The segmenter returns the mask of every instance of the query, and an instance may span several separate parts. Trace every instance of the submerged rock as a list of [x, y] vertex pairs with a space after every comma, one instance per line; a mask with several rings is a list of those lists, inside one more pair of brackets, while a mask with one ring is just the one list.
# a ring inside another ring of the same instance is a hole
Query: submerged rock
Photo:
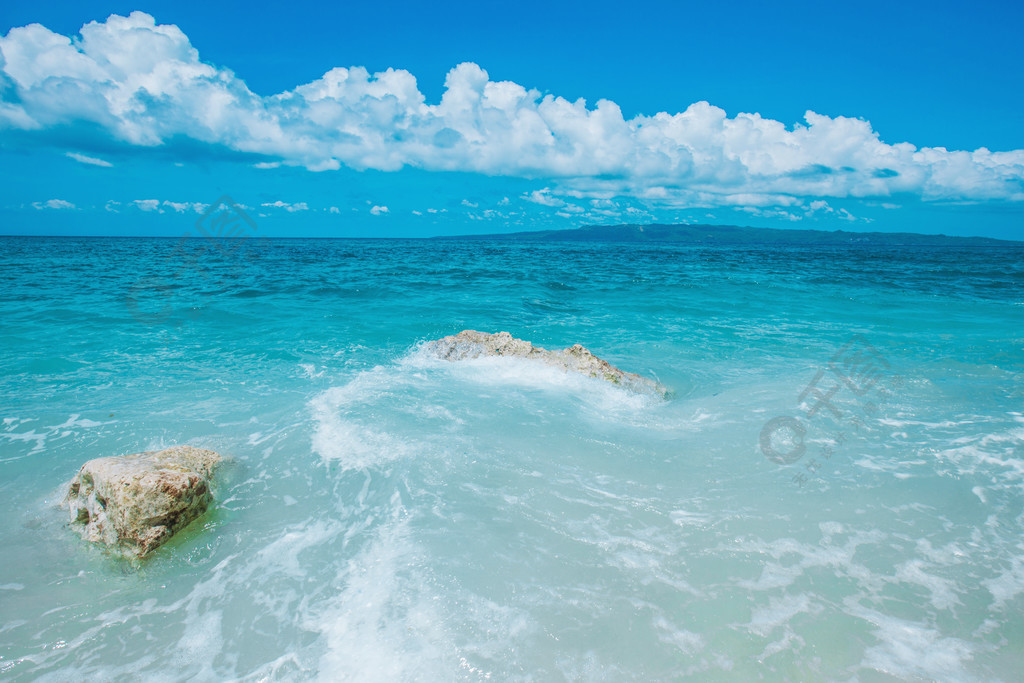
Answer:
[[206, 511], [212, 499], [211, 478], [222, 457], [214, 451], [184, 446], [176, 446], [167, 449], [120, 456], [99, 458], [86, 462], [71, 482], [64, 503], [69, 508], [71, 525], [87, 540], [104, 545], [121, 554], [138, 558], [145, 556]]
[[451, 335], [428, 343], [427, 347], [441, 359], [452, 361], [488, 356], [503, 356], [525, 358], [538, 361], [564, 370], [607, 381], [638, 393], [653, 394], [663, 397], [668, 395], [667, 388], [655, 381], [633, 373], [624, 372], [592, 354], [588, 349], [578, 344], [562, 350], [548, 350], [534, 346], [531, 342], [515, 338], [509, 332], [485, 333], [473, 330], [465, 330], [455, 335]]

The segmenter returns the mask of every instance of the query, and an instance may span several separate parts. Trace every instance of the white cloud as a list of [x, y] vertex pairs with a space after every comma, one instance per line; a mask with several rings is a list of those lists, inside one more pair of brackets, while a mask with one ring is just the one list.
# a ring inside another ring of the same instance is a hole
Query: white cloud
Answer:
[[67, 152], [66, 156], [84, 164], [105, 167], [111, 167], [114, 165], [102, 159], [91, 157], [75, 152]]
[[[179, 213], [193, 212], [199, 214], [203, 213], [208, 207], [208, 205], [200, 202], [179, 202], [167, 200], [151, 199], [132, 200], [131, 205], [142, 211], [149, 212], [164, 213], [166, 209]], [[105, 206], [106, 210], [112, 212], [118, 212], [118, 207], [122, 206], [119, 201], [109, 200]]]
[[383, 206], [373, 205], [369, 212], [373, 215], [384, 215], [390, 212], [388, 206]]
[[201, 214], [208, 208], [208, 205], [197, 202], [176, 202], [164, 200], [161, 205], [161, 206], [169, 208], [179, 213], [184, 213], [190, 211]]
[[851, 221], [858, 220], [848, 210], [843, 208], [837, 209], [829, 205], [828, 201], [822, 200], [816, 200], [810, 202], [805, 208], [805, 215], [810, 216], [819, 215], [832, 216], [844, 220]]
[[624, 118], [617, 104], [603, 99], [592, 105], [538, 92], [509, 81], [494, 82], [477, 64], [463, 63], [449, 71], [440, 103], [428, 104], [412, 74], [396, 68], [373, 74], [360, 67], [331, 69], [320, 79], [267, 98], [253, 93], [232, 72], [204, 63], [185, 35], [175, 26], [158, 24], [147, 14], [137, 12], [84, 26], [74, 41], [37, 24], [13, 29], [0, 40], [0, 67], [14, 92], [0, 107], [0, 129], [43, 130], [87, 122], [130, 145], [158, 146], [177, 136], [272, 159], [254, 165], [266, 169], [280, 163], [321, 171], [341, 168], [395, 170], [403, 166], [546, 179], [550, 187], [523, 197], [535, 203], [565, 209], [557, 195], [588, 199], [634, 198], [661, 208], [742, 207], [795, 210], [813, 200], [832, 198], [887, 198], [904, 192], [928, 200], [984, 201], [993, 200], [1024, 201], [1024, 151], [960, 151], [884, 143], [866, 120], [806, 113], [803, 122], [792, 126], [754, 114], [729, 115], [705, 101], [692, 104], [682, 112]]
[[826, 200], [814, 200], [807, 203], [797, 201], [781, 204], [766, 203], [759, 205], [748, 205], [738, 206], [739, 210], [761, 218], [780, 219], [792, 221], [798, 221], [810, 218], [818, 218], [827, 217], [851, 222], [856, 221], [871, 222], [870, 219], [856, 217], [844, 208], [835, 209]]
[[310, 210], [306, 202], [291, 203], [287, 203], [277, 199], [276, 201], [267, 203], [262, 203], [261, 206], [271, 208], [283, 209], [286, 211], [291, 213]]
[[32, 206], [38, 210], [49, 209], [63, 210], [70, 209], [77, 209], [76, 205], [71, 202], [64, 200], [54, 198], [56, 199], [50, 199], [43, 202], [33, 202]]
[[330, 206], [329, 209], [329, 213], [334, 214], [340, 214], [340, 211], [338, 207], [334, 206]]
[[523, 195], [522, 198], [530, 202], [544, 206], [555, 207], [561, 207], [566, 205], [565, 201], [551, 195], [550, 188], [545, 188], [528, 193]]

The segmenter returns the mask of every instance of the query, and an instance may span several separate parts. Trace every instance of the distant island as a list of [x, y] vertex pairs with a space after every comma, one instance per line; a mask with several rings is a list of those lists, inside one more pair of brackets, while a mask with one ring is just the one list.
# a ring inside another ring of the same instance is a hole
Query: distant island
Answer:
[[698, 245], [727, 245], [860, 246], [1000, 246], [1024, 247], [1024, 242], [982, 237], [965, 237], [936, 234], [830, 231], [821, 230], [761, 228], [724, 225], [686, 224], [621, 224], [617, 225], [590, 225], [574, 229], [452, 236], [440, 236], [432, 239], [467, 240], [609, 242], [693, 244]]

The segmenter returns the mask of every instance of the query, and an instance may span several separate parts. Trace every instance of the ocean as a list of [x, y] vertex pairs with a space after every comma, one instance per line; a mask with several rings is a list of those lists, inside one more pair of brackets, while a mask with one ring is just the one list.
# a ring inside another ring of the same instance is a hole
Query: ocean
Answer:
[[[0, 237], [0, 675], [4, 680], [699, 681], [1016, 681], [1024, 667], [1024, 252], [1020, 248], [690, 246], [596, 243], [399, 240], [258, 240]], [[85, 460], [178, 444], [212, 448], [232, 459], [220, 474], [215, 508], [139, 565], [115, 558], [77, 537], [58, 507], [67, 483]], [[672, 391], [668, 398], [641, 394], [521, 359], [485, 358], [450, 363], [431, 356], [424, 342], [464, 330], [505, 331], [551, 350], [579, 343], [618, 367], [659, 381]]]

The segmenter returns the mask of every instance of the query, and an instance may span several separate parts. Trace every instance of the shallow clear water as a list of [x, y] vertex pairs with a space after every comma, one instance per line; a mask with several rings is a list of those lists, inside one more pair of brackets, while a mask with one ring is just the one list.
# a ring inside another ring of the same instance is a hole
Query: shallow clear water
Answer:
[[[410, 241], [286, 240], [241, 245], [174, 240], [1, 238], [0, 243], [0, 549], [0, 675], [15, 680], [586, 680], [1018, 680], [1024, 656], [1024, 251], [984, 249], [797, 249]], [[137, 568], [110, 558], [72, 534], [57, 508], [62, 486], [86, 459], [180, 444], [210, 447], [234, 458], [219, 487], [217, 508]], [[466, 328], [509, 332], [550, 349], [579, 343], [623, 369], [658, 378], [675, 392], [664, 401], [513, 359], [438, 362], [420, 344]]]

